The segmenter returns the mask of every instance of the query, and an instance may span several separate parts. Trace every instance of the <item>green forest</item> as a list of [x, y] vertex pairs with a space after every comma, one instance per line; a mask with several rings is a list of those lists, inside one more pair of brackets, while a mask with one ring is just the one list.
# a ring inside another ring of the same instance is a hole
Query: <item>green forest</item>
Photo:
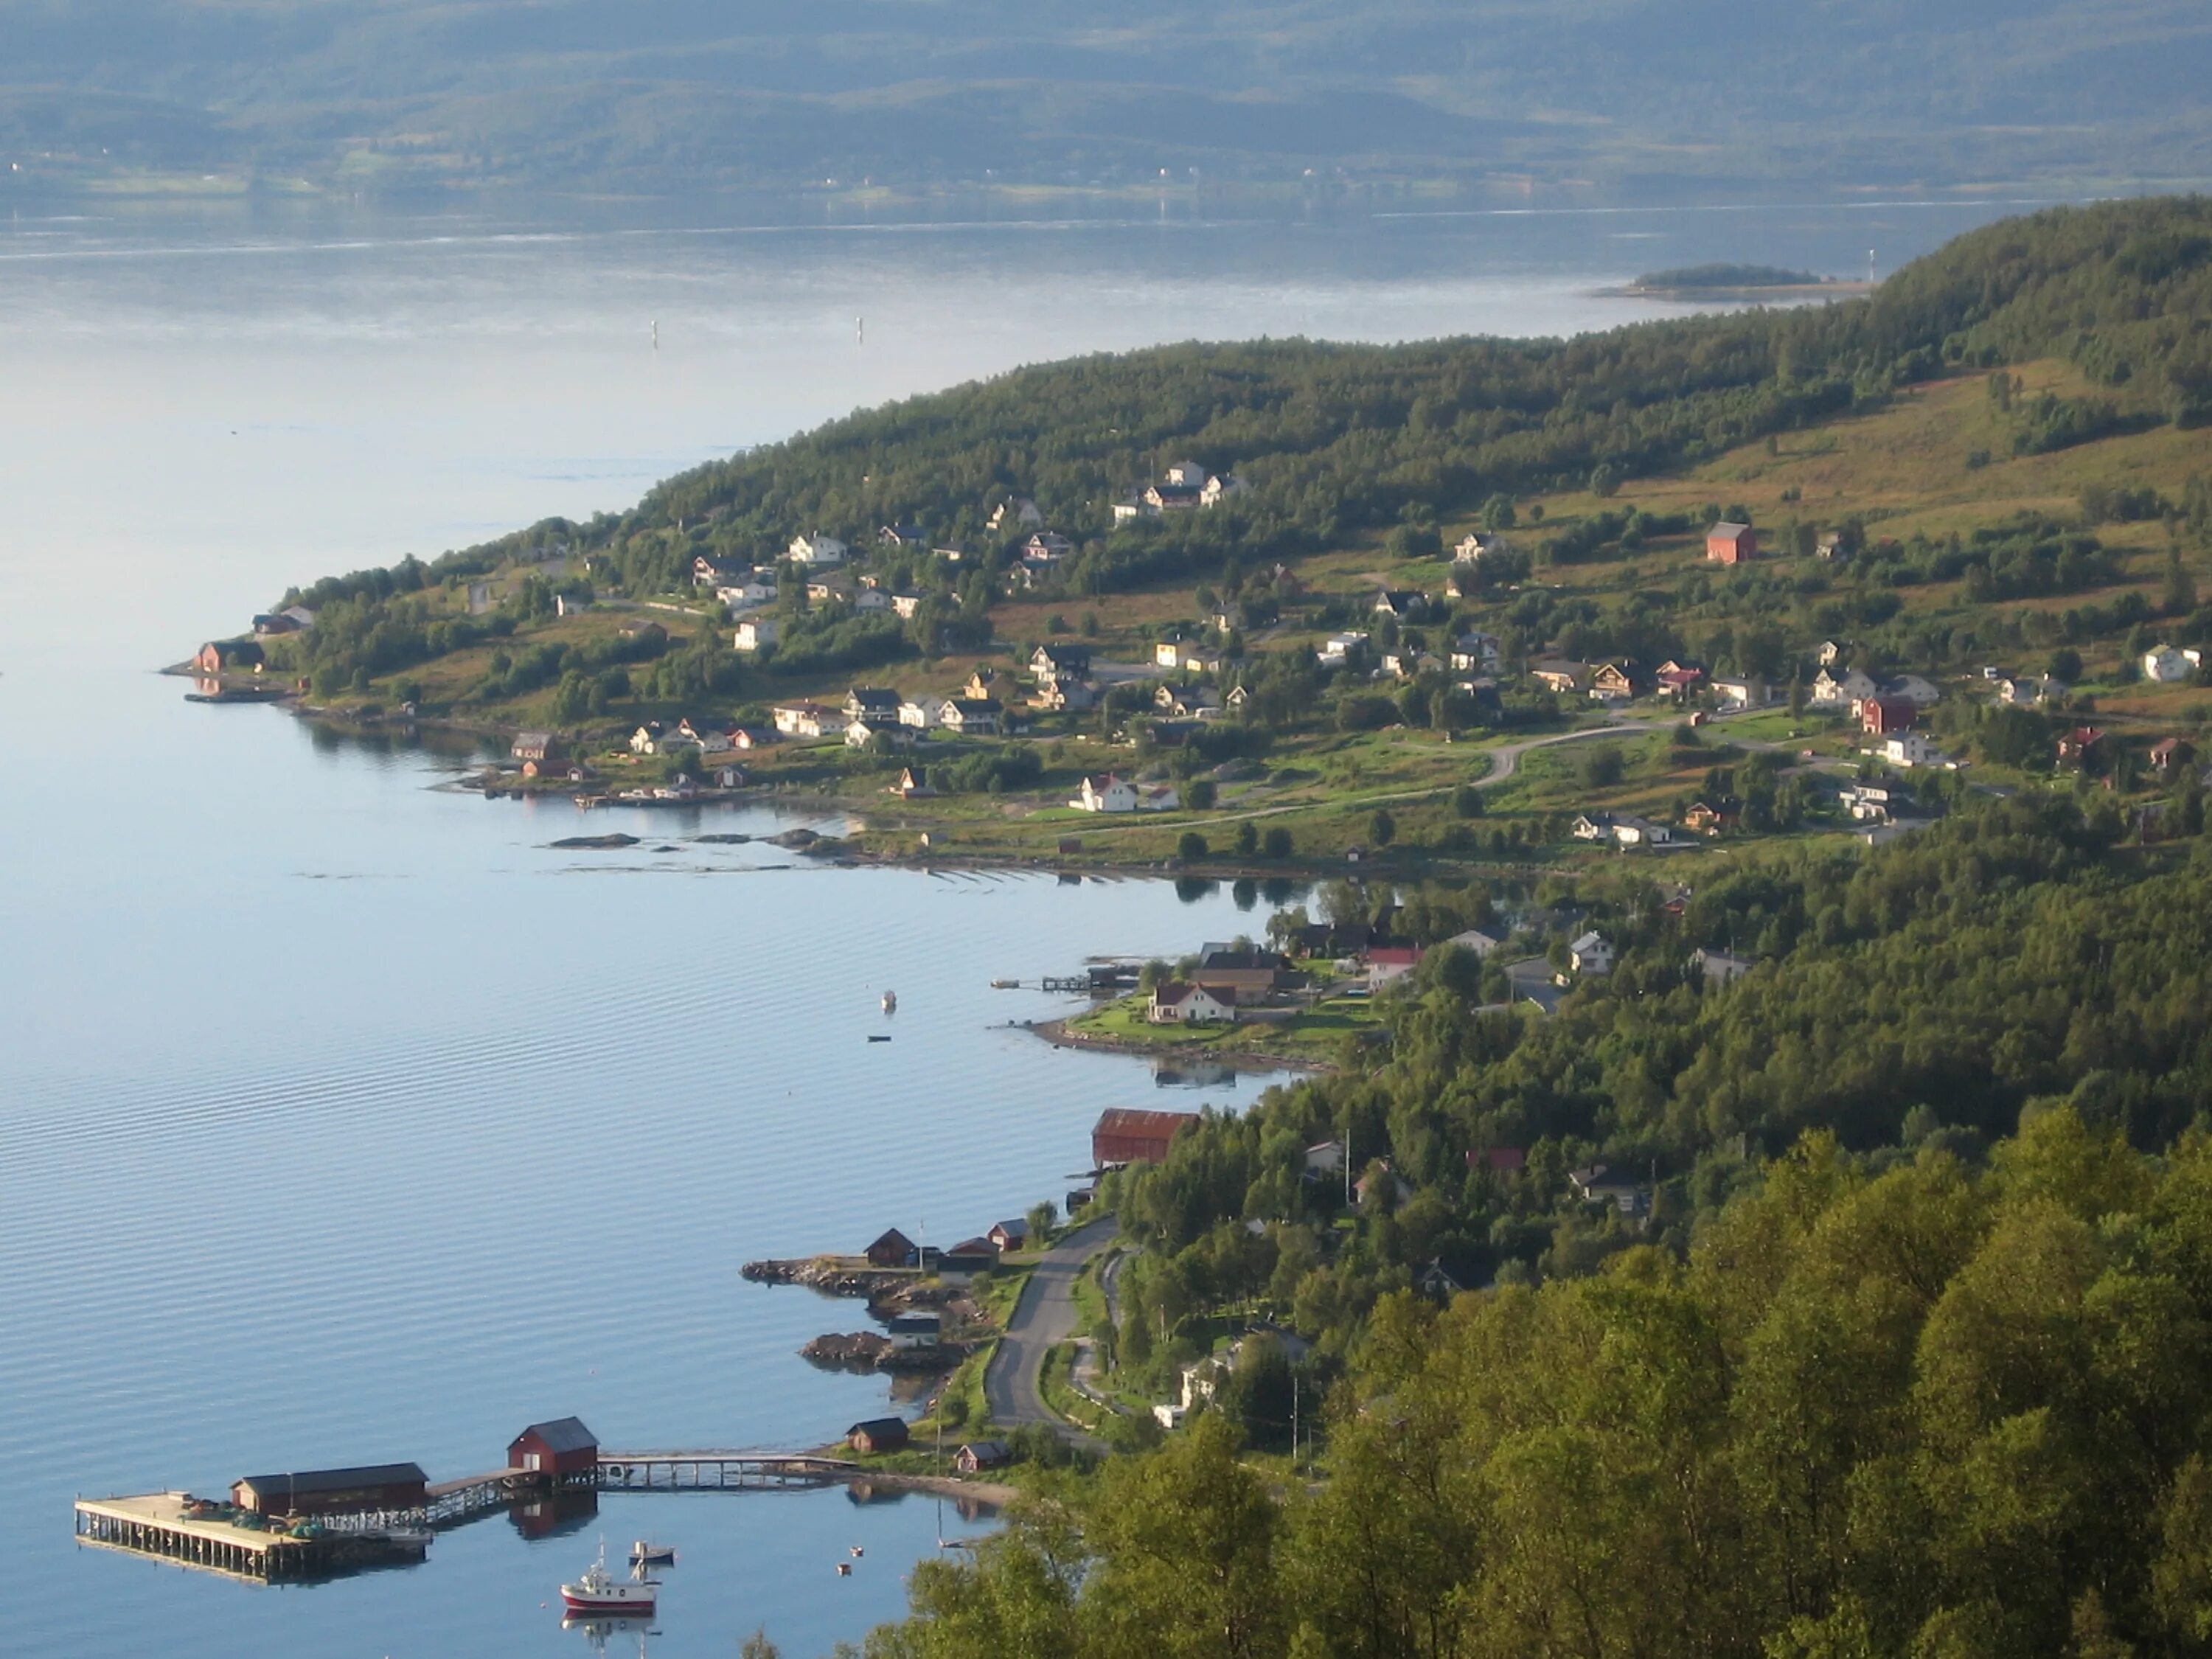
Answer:
[[[2212, 1058], [2202, 1032], [2212, 925], [2212, 839], [2141, 850], [2069, 800], [1988, 802], [1873, 856], [1815, 855], [1730, 879], [1627, 932], [1619, 966], [1540, 1022], [1472, 1006], [1476, 965], [1454, 947], [1431, 949], [1364, 1064], [1272, 1092], [1248, 1115], [1206, 1115], [1158, 1164], [1108, 1181], [1133, 1257], [1105, 1340], [1140, 1395], [1241, 1328], [1295, 1332], [1299, 1351], [1251, 1338], [1226, 1387], [1165, 1442], [1145, 1423], [1115, 1427], [1126, 1451], [1089, 1478], [1042, 1478], [973, 1561], [920, 1567], [909, 1619], [871, 1638], [869, 1656], [1765, 1656], [2202, 1654], [2212, 1641]], [[1309, 1178], [1304, 1149], [1348, 1134], [1356, 1164], [1404, 1177], [1350, 1205], [1336, 1180]], [[1689, 969], [1696, 944], [1756, 939], [1761, 965], [1723, 988]], [[1634, 1173], [1636, 1203], [1581, 1197], [1568, 1171], [1592, 1158]], [[1412, 932], [1457, 926], [1470, 900], [1402, 894]], [[1492, 1168], [1485, 1152], [1526, 1152], [1520, 1168]]]

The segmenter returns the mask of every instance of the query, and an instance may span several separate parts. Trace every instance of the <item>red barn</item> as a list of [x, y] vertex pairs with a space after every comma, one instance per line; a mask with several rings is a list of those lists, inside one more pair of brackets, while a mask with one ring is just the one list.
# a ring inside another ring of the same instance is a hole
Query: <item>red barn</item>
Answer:
[[1103, 1112], [1092, 1131], [1093, 1164], [1097, 1166], [1141, 1162], [1164, 1162], [1170, 1141], [1178, 1131], [1196, 1121], [1195, 1114], [1134, 1109], [1109, 1109]]
[[1755, 531], [1749, 525], [1722, 520], [1709, 530], [1706, 540], [1706, 556], [1709, 561], [1732, 566], [1757, 557], [1758, 547]]
[[1898, 696], [1879, 696], [1863, 699], [1858, 706], [1863, 731], [1870, 735], [1883, 736], [1902, 732], [1911, 728], [1917, 717], [1917, 707], [1908, 698]]
[[598, 1443], [594, 1435], [575, 1417], [530, 1425], [508, 1445], [507, 1468], [551, 1475], [557, 1481], [595, 1474], [598, 1462]]

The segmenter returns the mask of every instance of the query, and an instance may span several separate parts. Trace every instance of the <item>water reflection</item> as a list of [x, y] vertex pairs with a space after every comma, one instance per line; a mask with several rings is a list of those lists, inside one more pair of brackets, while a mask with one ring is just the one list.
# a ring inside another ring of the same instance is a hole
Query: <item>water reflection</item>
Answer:
[[513, 1504], [508, 1516], [516, 1531], [529, 1540], [542, 1540], [583, 1530], [599, 1515], [599, 1501], [596, 1488], [562, 1488]]
[[651, 1620], [563, 1614], [562, 1629], [580, 1632], [593, 1654], [605, 1654], [611, 1645], [617, 1652], [629, 1651], [633, 1639], [635, 1651], [641, 1655], [647, 1651], [647, 1638], [653, 1632]]

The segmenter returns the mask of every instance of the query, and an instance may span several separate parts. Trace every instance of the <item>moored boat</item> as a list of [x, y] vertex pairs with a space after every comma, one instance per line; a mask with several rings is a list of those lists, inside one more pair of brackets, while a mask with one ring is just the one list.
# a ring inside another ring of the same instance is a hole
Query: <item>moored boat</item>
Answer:
[[641, 1540], [634, 1542], [630, 1554], [631, 1562], [637, 1565], [662, 1565], [673, 1564], [676, 1559], [676, 1549], [672, 1546]]
[[598, 1559], [576, 1582], [562, 1583], [561, 1592], [566, 1610], [572, 1613], [590, 1613], [634, 1618], [651, 1616], [656, 1606], [658, 1583], [635, 1573], [628, 1580], [618, 1579], [606, 1569], [604, 1541]]
[[883, 994], [881, 1000], [882, 1010], [886, 1015], [896, 1012], [897, 1000], [895, 992], [888, 990]]

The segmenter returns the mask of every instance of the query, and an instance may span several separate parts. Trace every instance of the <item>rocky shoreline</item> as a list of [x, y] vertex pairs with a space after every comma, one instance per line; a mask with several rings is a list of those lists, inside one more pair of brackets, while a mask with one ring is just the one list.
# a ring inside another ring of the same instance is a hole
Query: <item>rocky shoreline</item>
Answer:
[[1057, 1048], [1095, 1050], [1159, 1060], [1188, 1056], [1239, 1065], [1254, 1071], [1285, 1071], [1319, 1075], [1333, 1073], [1337, 1068], [1333, 1063], [1304, 1056], [1292, 1056], [1249, 1047], [1182, 1047], [1091, 1036], [1071, 1030], [1066, 1019], [1024, 1022], [1022, 1027]]

